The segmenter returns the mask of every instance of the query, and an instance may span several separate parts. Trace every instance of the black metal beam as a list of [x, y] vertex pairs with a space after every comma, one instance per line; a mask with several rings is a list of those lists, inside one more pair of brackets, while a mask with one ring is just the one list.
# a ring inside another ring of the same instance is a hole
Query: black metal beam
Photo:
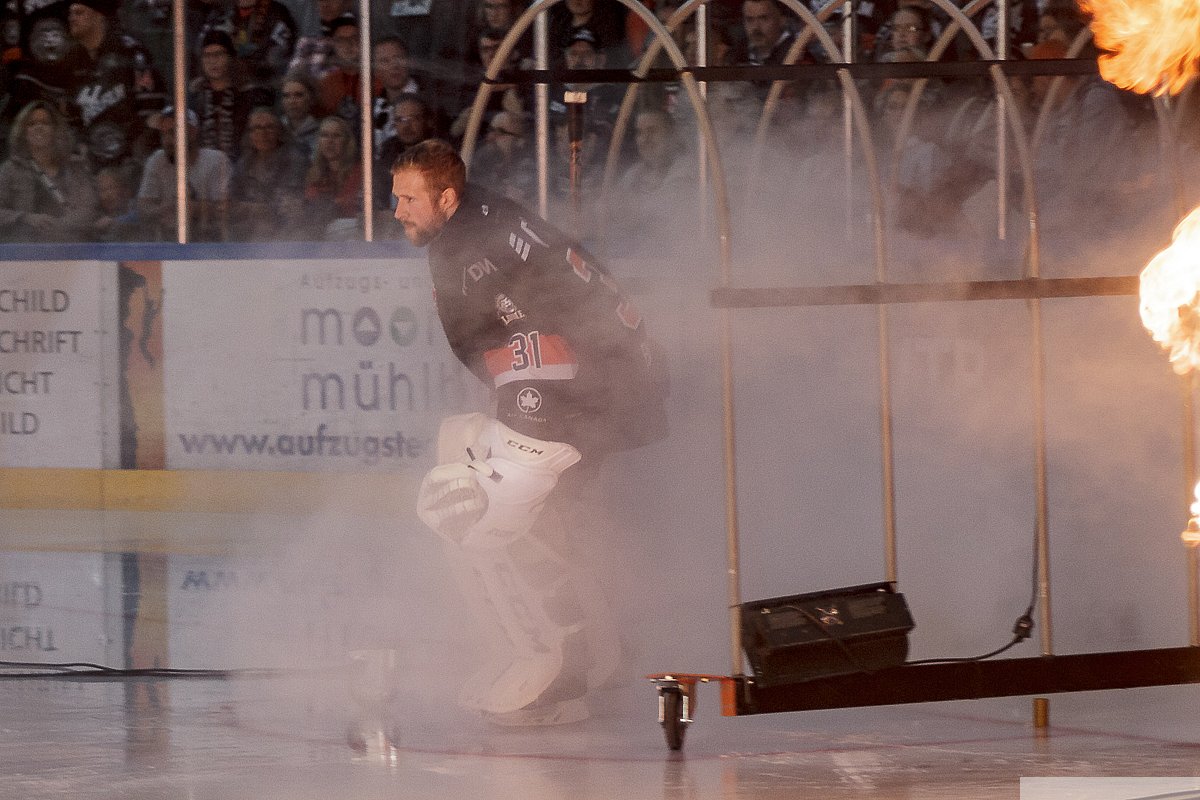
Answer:
[[836, 305], [872, 305], [927, 302], [1030, 299], [1138, 295], [1139, 276], [1124, 276], [1079, 278], [1035, 278], [1001, 281], [981, 281], [930, 283], [889, 283], [832, 286], [753, 288], [720, 287], [711, 291], [711, 304], [718, 308], [758, 308]]
[[903, 665], [872, 672], [821, 678], [762, 689], [746, 678], [737, 693], [738, 715], [975, 699], [1200, 683], [1200, 647], [1175, 648], [1049, 656], [985, 661]]
[[[926, 61], [886, 63], [870, 62], [776, 65], [689, 67], [685, 70], [698, 81], [710, 82], [794, 80], [835, 80], [839, 71], [846, 70], [855, 79], [894, 79], [988, 77], [994, 66], [1010, 76], [1055, 75], [1098, 75], [1098, 62], [1094, 59], [1038, 59], [1032, 60], [930, 62]], [[577, 83], [584, 84], [607, 83], [621, 84], [678, 82], [682, 72], [674, 67], [649, 69], [643, 76], [630, 69], [609, 68], [601, 69], [570, 69], [560, 68], [547, 70], [517, 69], [501, 71], [491, 84]]]

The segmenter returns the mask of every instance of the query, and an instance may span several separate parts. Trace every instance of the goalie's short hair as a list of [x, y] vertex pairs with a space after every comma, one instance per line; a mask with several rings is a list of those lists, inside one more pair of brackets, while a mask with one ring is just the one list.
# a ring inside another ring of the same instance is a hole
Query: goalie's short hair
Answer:
[[439, 195], [447, 188], [453, 188], [460, 197], [463, 193], [466, 181], [466, 173], [465, 164], [452, 145], [442, 139], [426, 139], [404, 150], [394, 163], [391, 171], [393, 175], [407, 169], [415, 169], [423, 175], [429, 188], [435, 195]]

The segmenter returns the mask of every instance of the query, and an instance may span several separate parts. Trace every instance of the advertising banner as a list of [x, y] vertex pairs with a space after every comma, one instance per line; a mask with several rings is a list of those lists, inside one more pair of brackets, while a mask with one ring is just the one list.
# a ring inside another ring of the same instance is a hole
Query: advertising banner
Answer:
[[163, 264], [166, 452], [168, 469], [250, 469], [308, 471], [390, 471], [431, 466], [439, 421], [444, 415], [479, 405], [481, 388], [450, 352], [436, 315], [425, 262], [399, 259], [343, 262], [279, 261], [168, 262]]
[[107, 643], [120, 624], [106, 615], [104, 556], [96, 553], [10, 553], [0, 560], [0, 660], [45, 663], [76, 662], [105, 663], [108, 653]]
[[115, 448], [115, 438], [106, 442], [105, 434], [116, 429], [117, 403], [104, 378], [105, 352], [117, 353], [116, 343], [105, 342], [105, 332], [114, 329], [108, 317], [116, 317], [116, 302], [105, 303], [102, 285], [112, 280], [116, 265], [43, 261], [0, 263], [0, 467], [100, 468], [104, 465], [104, 447]]

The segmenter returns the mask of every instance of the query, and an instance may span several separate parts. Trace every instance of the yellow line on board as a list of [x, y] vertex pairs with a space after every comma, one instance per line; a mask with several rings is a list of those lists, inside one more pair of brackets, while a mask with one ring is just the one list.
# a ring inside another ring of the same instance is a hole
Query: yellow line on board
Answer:
[[0, 509], [27, 510], [81, 510], [306, 514], [325, 512], [346, 512], [371, 516], [411, 514], [420, 475], [404, 473], [327, 473], [181, 470], [107, 470], [40, 468], [0, 468]]

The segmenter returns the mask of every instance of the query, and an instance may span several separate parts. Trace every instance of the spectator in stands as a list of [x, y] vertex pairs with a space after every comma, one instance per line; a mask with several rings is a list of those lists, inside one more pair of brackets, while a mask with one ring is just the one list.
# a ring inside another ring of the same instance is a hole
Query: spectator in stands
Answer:
[[[199, 119], [193, 110], [186, 111], [187, 149], [186, 179], [189, 208], [188, 241], [222, 241], [226, 240], [229, 187], [232, 168], [227, 156], [220, 151], [199, 146]], [[176, 137], [173, 106], [167, 106], [154, 120], [163, 146], [152, 154], [146, 164], [137, 196], [138, 210], [146, 225], [150, 238], [159, 241], [177, 241], [177, 227]]]
[[[1061, 43], [1064, 54], [1078, 35], [1087, 25], [1087, 21], [1074, 0], [1051, 0], [1045, 4], [1037, 22], [1037, 44], [1052, 41]], [[1089, 52], [1082, 53], [1085, 57], [1094, 56], [1094, 49]], [[1027, 48], [1026, 56], [1035, 57]]]
[[9, 6], [0, 10], [0, 65], [6, 67], [22, 57], [22, 31], [21, 20], [15, 8]]
[[637, 239], [670, 228], [679, 213], [695, 213], [688, 199], [695, 196], [695, 161], [675, 128], [674, 119], [662, 108], [647, 108], [638, 112], [635, 119], [635, 141], [637, 158], [621, 177], [614, 196], [622, 198], [622, 207], [612, 209], [612, 215], [621, 234]]
[[[746, 141], [753, 135], [761, 109], [759, 99], [753, 84], [742, 81], [721, 81], [708, 84], [706, 101], [707, 109], [716, 135], [721, 143], [730, 145]], [[707, 40], [708, 49], [707, 64], [716, 67], [733, 65], [736, 50], [733, 34], [729, 28], [714, 21], [709, 30]], [[684, 32], [685, 57], [691, 65], [697, 63], [697, 38], [694, 24]], [[694, 127], [690, 103], [677, 104], [676, 112], [681, 114], [681, 119]]]
[[322, 120], [319, 127], [317, 147], [310, 162], [305, 178], [304, 195], [309, 229], [323, 233], [323, 239], [341, 239], [355, 232], [361, 215], [363, 183], [362, 168], [357, 155], [356, 141], [351, 124], [339, 116], [330, 116]]
[[776, 0], [744, 0], [742, 7], [742, 20], [746, 43], [746, 47], [739, 60], [745, 65], [777, 65], [782, 63], [796, 35], [788, 25], [783, 9]]
[[414, 62], [420, 65], [422, 73], [428, 67], [437, 67], [436, 60], [445, 56], [458, 63], [463, 57], [463, 37], [468, 31], [472, 0], [372, 0], [372, 39], [394, 36], [404, 41]]
[[73, 0], [68, 9], [68, 31], [73, 44], [66, 58], [73, 77], [69, 93], [76, 121], [82, 133], [92, 164], [98, 166], [115, 163], [130, 155], [141, 156], [136, 150], [147, 118], [162, 105], [165, 95], [163, 82], [153, 65], [148, 51], [132, 38], [121, 33], [116, 23], [117, 0]]
[[288, 136], [294, 144], [302, 148], [309, 157], [315, 150], [318, 122], [312, 113], [315, 102], [315, 89], [302, 72], [285, 77], [280, 90], [281, 122]]
[[26, 28], [25, 47], [18, 58], [9, 63], [9, 95], [3, 116], [7, 122], [22, 108], [37, 100], [49, 101], [66, 118], [75, 116], [68, 95], [74, 81], [71, 65], [67, 58], [71, 43], [67, 30], [67, 25], [59, 3], [39, 10], [26, 18], [24, 24]]
[[[552, 114], [566, 113], [565, 92], [581, 92], [586, 95], [585, 113], [589, 119], [610, 126], [614, 123], [624, 97], [626, 86], [611, 84], [558, 84], [552, 86], [549, 93], [549, 109]], [[603, 68], [606, 64], [606, 47], [595, 32], [587, 28], [576, 28], [572, 33], [569, 43], [562, 53], [563, 66], [569, 69], [587, 70]]]
[[281, 220], [284, 216], [280, 208], [281, 197], [301, 195], [308, 158], [288, 140], [281, 122], [270, 107], [257, 107], [250, 113], [242, 155], [233, 170], [230, 193], [231, 221], [231, 238], [235, 241], [266, 241], [278, 238]]
[[887, 54], [899, 51], [906, 51], [920, 54], [919, 60], [925, 60], [928, 56], [929, 50], [934, 38], [930, 15], [920, 6], [902, 6], [895, 11], [885, 26], [887, 37], [884, 44], [876, 48], [876, 61], [888, 61]]
[[234, 44], [243, 75], [250, 81], [263, 85], [271, 85], [284, 75], [293, 55], [296, 39], [296, 25], [288, 8], [277, 0], [234, 0], [233, 7], [228, 11], [208, 21], [200, 31], [201, 42], [211, 29], [220, 29], [229, 34]]
[[320, 26], [320, 34], [300, 38], [296, 45], [293, 57], [288, 69], [289, 74], [303, 73], [310, 81], [318, 82], [332, 66], [330, 62], [333, 52], [332, 23], [340, 17], [353, 14], [353, 10], [351, 0], [316, 0]]
[[7, 242], [87, 241], [96, 211], [96, 194], [90, 173], [82, 160], [72, 155], [72, 136], [69, 127], [52, 105], [43, 101], [35, 101], [19, 111], [9, 135], [9, 157], [0, 166], [0, 238]]
[[[502, 32], [494, 30], [485, 30], [478, 36], [477, 55], [483, 61], [471, 65], [466, 78], [459, 88], [463, 90], [457, 104], [460, 108], [450, 127], [450, 136], [453, 141], [460, 142], [465, 133], [477, 87], [486, 67], [493, 59], [504, 37]], [[527, 103], [520, 88], [511, 84], [497, 84], [489, 95], [484, 114], [484, 122], [488, 121], [497, 113], [503, 110], [521, 114]], [[507, 61], [506, 68], [516, 68], [518, 56], [514, 51]]]
[[[1010, 53], [1024, 52], [1037, 41], [1039, 10], [1040, 0], [1009, 0], [1008, 16]], [[980, 31], [994, 49], [997, 45], [996, 35], [998, 24], [997, 3], [988, 6], [980, 23]]]
[[234, 162], [238, 156], [249, 110], [255, 103], [251, 92], [242, 90], [235, 72], [239, 68], [232, 39], [223, 31], [215, 29], [209, 31], [201, 42], [200, 53], [200, 76], [189, 85], [188, 106], [196, 111], [200, 121], [200, 146], [222, 151]]
[[377, 154], [374, 162], [372, 194], [376, 208], [391, 209], [394, 198], [391, 192], [392, 182], [391, 167], [402, 152], [412, 145], [436, 135], [432, 109], [418, 94], [400, 95], [393, 108], [392, 133], [377, 150]]
[[527, 132], [527, 126], [523, 116], [502, 111], [492, 118], [487, 131], [486, 140], [476, 153], [471, 165], [472, 181], [489, 188], [494, 193], [503, 195], [525, 205], [536, 201], [536, 165]]
[[[469, 28], [470, 42], [467, 52], [468, 59], [479, 60], [479, 36], [485, 31], [490, 31], [496, 34], [497, 45], [508, 32], [518, 17], [522, 9], [514, 0], [477, 0], [472, 23]], [[518, 61], [522, 58], [531, 56], [532, 52], [528, 34], [522, 36], [514, 51]]]
[[361, 48], [360, 41], [360, 23], [356, 16], [344, 15], [331, 23], [333, 50], [329, 69], [317, 84], [317, 109], [319, 117], [335, 114], [357, 126], [360, 115], [359, 97]]
[[[1118, 215], [1125, 196], [1139, 191], [1138, 184], [1146, 173], [1146, 158], [1156, 159], [1153, 115], [1136, 113], [1141, 108], [1123, 97], [1121, 91], [1097, 75], [1055, 77], [1038, 75], [1032, 83], [1032, 101], [1035, 112], [1048, 114], [1043, 138], [1036, 145], [1035, 170], [1039, 192], [1048, 220], [1059, 214], [1058, 221], [1070, 224], [1071, 217], [1077, 215], [1103, 221], [1106, 214]], [[1030, 51], [1033, 58], [1065, 58], [1066, 46], [1058, 38], [1049, 38]], [[1058, 92], [1051, 96], [1049, 90], [1056, 80], [1061, 80]], [[1084, 208], [1077, 202], [1077, 198], [1089, 198]]]
[[372, 46], [372, 66], [374, 73], [375, 96], [373, 110], [374, 137], [375, 145], [379, 146], [393, 131], [392, 121], [394, 104], [402, 95], [420, 93], [418, 82], [410, 75], [408, 52], [403, 42], [398, 37], [387, 37], [375, 41]]
[[[782, 6], [775, 0], [745, 0], [742, 4], [742, 21], [746, 44], [736, 61], [743, 65], [753, 66], [782, 64], [795, 39], [795, 33], [789, 25]], [[773, 81], [764, 80], [751, 82], [761, 101], [766, 100]], [[799, 97], [802, 90], [798, 83], [792, 82], [785, 85], [783, 96], [789, 100]], [[809, 48], [796, 60], [801, 63], [815, 61], [812, 51], [814, 44], [810, 39]]]
[[923, 93], [906, 137], [901, 142], [896, 140], [904, 111], [914, 88], [914, 80], [889, 81], [876, 98], [876, 109], [884, 134], [879, 140], [890, 163], [897, 191], [894, 216], [897, 227], [921, 238], [956, 236], [972, 231], [972, 226], [964, 211], [967, 201], [995, 177], [995, 162], [979, 157], [988, 151], [991, 142], [984, 136], [982, 142], [963, 139], [957, 129], [949, 135], [944, 97], [936, 90]]
[[566, 1], [549, 9], [549, 35], [551, 52], [561, 65], [564, 51], [571, 45], [576, 30], [585, 28], [591, 31], [599, 42], [603, 43], [609, 64], [622, 65], [629, 61], [630, 51], [625, 41], [625, 7], [614, 0], [564, 0]]
[[146, 238], [142, 228], [142, 221], [136, 205], [136, 193], [135, 166], [127, 162], [125, 164], [103, 167], [96, 173], [95, 180], [99, 216], [94, 220], [92, 227], [92, 238], [101, 242], [141, 241]]

